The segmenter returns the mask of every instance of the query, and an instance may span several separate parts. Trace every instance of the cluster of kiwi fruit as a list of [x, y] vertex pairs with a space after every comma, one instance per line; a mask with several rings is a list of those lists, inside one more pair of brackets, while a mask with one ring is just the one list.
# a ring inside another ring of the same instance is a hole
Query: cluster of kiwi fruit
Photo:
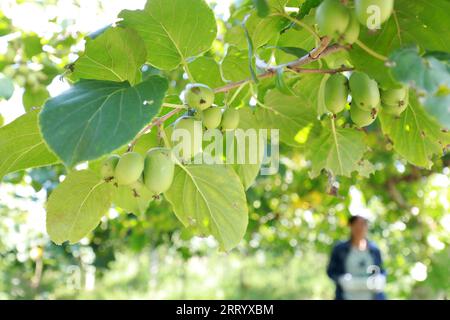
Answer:
[[[223, 130], [233, 130], [237, 128], [239, 124], [239, 112], [233, 108], [222, 108], [213, 105], [215, 97], [214, 90], [206, 85], [197, 83], [195, 84], [188, 84], [182, 94], [183, 101], [187, 106], [195, 111], [197, 117], [190, 117], [194, 120], [201, 120], [205, 129], [210, 130], [220, 128]], [[177, 120], [180, 122], [185, 122], [186, 116]]]
[[[359, 127], [366, 127], [373, 123], [376, 119], [380, 109], [389, 114], [399, 117], [407, 107], [409, 98], [409, 92], [407, 87], [401, 86], [385, 90], [380, 90], [378, 83], [363, 72], [353, 72], [348, 80], [344, 74], [333, 74], [327, 81], [325, 87], [325, 105], [328, 110], [335, 115], [344, 110], [350, 93], [352, 97], [350, 112], [352, 121]], [[394, 0], [354, 0], [354, 10], [350, 9], [339, 0], [324, 0], [317, 9], [315, 17], [320, 33], [328, 36], [340, 43], [353, 44], [358, 40], [360, 32], [360, 24], [367, 26], [373, 8], [379, 8], [380, 25], [388, 20], [394, 9]]]
[[139, 196], [139, 190], [146, 188], [156, 197], [160, 194], [167, 191], [170, 187], [173, 181], [175, 168], [175, 163], [173, 159], [171, 150], [166, 148], [151, 148], [144, 157], [138, 152], [127, 152], [121, 156], [117, 155], [111, 155], [103, 162], [100, 171], [102, 176], [105, 181], [114, 183], [117, 186], [129, 186], [135, 193], [135, 197]]
[[352, 121], [359, 127], [367, 127], [375, 121], [380, 110], [394, 116], [399, 116], [404, 112], [408, 105], [409, 101], [409, 92], [407, 87], [401, 86], [397, 88], [385, 90], [380, 90], [376, 81], [370, 78], [367, 74], [360, 72], [353, 72], [349, 80], [342, 74], [333, 74], [327, 81], [325, 87], [324, 101], [327, 109], [335, 115], [344, 110], [347, 104], [349, 93], [352, 97], [350, 112]]
[[379, 23], [381, 24], [388, 20], [392, 14], [394, 7], [394, 0], [354, 0], [355, 9], [351, 10], [339, 0], [324, 0], [317, 9], [315, 19], [321, 34], [329, 36], [341, 43], [352, 44], [358, 40], [360, 32], [360, 24], [371, 28], [372, 26], [368, 24], [373, 13], [372, 8], [379, 8]]
[[[202, 148], [202, 139], [203, 130], [209, 130], [220, 129], [224, 131], [229, 130], [234, 130], [238, 127], [240, 119], [239, 110], [229, 107], [222, 108], [218, 106], [214, 105], [215, 95], [214, 90], [204, 84], [196, 83], [187, 85], [181, 96], [185, 105], [189, 108], [188, 115], [182, 116], [170, 126], [166, 130], [167, 135], [172, 138], [172, 133], [176, 130], [185, 130], [191, 135], [191, 151], [181, 155], [182, 160], [188, 160], [201, 152]], [[200, 135], [195, 134], [196, 128], [200, 128]]]
[[[175, 168], [175, 161], [173, 153], [170, 148], [151, 148], [144, 157], [140, 153], [131, 151], [126, 153], [121, 156], [117, 155], [110, 155], [102, 164], [100, 171], [102, 176], [105, 181], [114, 183], [117, 186], [129, 186], [134, 192], [136, 197], [140, 195], [138, 191], [144, 188], [152, 193], [156, 197], [160, 194], [166, 192], [170, 187], [173, 181]], [[200, 124], [201, 132], [205, 129], [212, 130], [212, 129], [233, 130], [237, 128], [239, 124], [239, 112], [233, 108], [221, 108], [213, 105], [215, 97], [214, 91], [209, 87], [203, 84], [188, 84], [182, 94], [184, 102], [189, 108], [190, 115], [180, 117], [175, 123], [166, 129], [166, 133], [171, 137], [174, 130], [182, 129], [187, 131], [191, 136], [191, 145], [190, 152], [182, 153], [183, 160], [188, 160], [202, 151], [201, 135], [199, 142], [197, 138], [194, 132], [197, 125]]]

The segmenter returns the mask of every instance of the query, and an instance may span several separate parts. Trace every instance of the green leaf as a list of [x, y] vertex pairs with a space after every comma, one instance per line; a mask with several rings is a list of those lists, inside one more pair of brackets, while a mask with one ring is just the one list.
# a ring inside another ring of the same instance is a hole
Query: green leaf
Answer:
[[12, 80], [8, 77], [7, 77], [2, 74], [0, 74], [0, 100], [3, 99], [9, 100], [12, 96], [14, 92], [14, 84]]
[[109, 24], [105, 26], [92, 32], [87, 35], [88, 38], [93, 39], [93, 40], [97, 38], [111, 28], [112, 28], [113, 25], [111, 24]]
[[[388, 56], [397, 49], [401, 47], [413, 44], [424, 50], [431, 51], [450, 51], [450, 34], [447, 32], [448, 28], [448, 12], [450, 12], [450, 2], [447, 0], [435, 0], [431, 2], [423, 0], [414, 1], [406, 0], [395, 0], [395, 14], [375, 33], [364, 28], [361, 29], [360, 40], [370, 48], [383, 55]], [[359, 70], [367, 73], [385, 87], [394, 86], [395, 82], [383, 62], [369, 55], [355, 44], [350, 52], [353, 65]]]
[[267, 16], [270, 12], [270, 8], [267, 2], [267, 0], [253, 0], [254, 4], [258, 14], [258, 16], [263, 18]]
[[[308, 54], [309, 51], [315, 47], [315, 38], [309, 32], [304, 29], [296, 30], [298, 29], [291, 28], [281, 34], [279, 38], [277, 44], [278, 49], [282, 49], [275, 52], [275, 56], [277, 64], [280, 64], [289, 62]], [[314, 24], [314, 21], [309, 21], [312, 19], [309, 19], [303, 23]]]
[[252, 186], [260, 172], [261, 168], [261, 164], [233, 164], [233, 169], [240, 179], [245, 189], [246, 190], [247, 190]]
[[97, 227], [102, 216], [106, 214], [111, 205], [112, 185], [105, 182], [93, 172], [88, 170], [71, 172], [66, 178], [52, 193], [49, 198], [47, 205], [47, 231], [50, 236], [51, 240], [57, 244], [61, 244], [67, 241], [72, 244], [78, 242], [90, 232]]
[[35, 110], [27, 113], [6, 126], [0, 128], [0, 181], [6, 173], [10, 173], [29, 168], [44, 166], [56, 163], [58, 160], [54, 154], [50, 152], [40, 134], [38, 124], [38, 115], [39, 111]]
[[308, 15], [312, 9], [313, 9], [319, 6], [323, 0], [306, 0], [301, 6], [296, 18], [298, 19], [302, 19]]
[[[225, 83], [222, 78], [219, 64], [211, 57], [200, 57], [189, 63], [189, 69], [193, 77], [196, 82], [205, 84], [212, 88], [217, 88], [223, 86]], [[224, 94], [216, 94], [215, 103], [220, 105], [223, 101]]]
[[191, 226], [199, 229], [204, 235], [213, 235], [219, 242], [224, 249], [228, 251], [238, 245], [245, 233], [248, 222], [248, 211], [244, 189], [239, 179], [235, 173], [230, 167], [218, 165], [193, 165], [184, 167], [177, 167], [174, 180], [170, 190], [165, 193], [167, 200], [171, 203], [178, 218], [186, 227]]
[[[271, 10], [271, 12], [283, 12], [286, 6], [288, 6], [288, 4], [289, 0], [266, 0]], [[302, 1], [304, 0], [300, 0], [298, 1]], [[298, 0], [294, 0], [296, 1]]]
[[289, 85], [287, 85], [285, 80], [284, 77], [284, 70], [282, 69], [277, 69], [276, 73], [275, 82], [276, 88], [282, 93], [286, 95], [294, 95], [293, 91], [292, 90]]
[[[279, 47], [279, 46], [275, 48], [278, 49], [284, 52], [285, 53], [290, 55], [296, 58], [299, 58], [304, 56], [308, 54], [308, 51], [300, 48], [294, 47]], [[288, 60], [290, 61], [294, 60], [292, 59]]]
[[50, 96], [49, 92], [48, 91], [45, 87], [39, 87], [35, 89], [33, 88], [26, 88], [23, 94], [22, 98], [22, 102], [24, 107], [26, 111], [30, 111], [33, 107], [34, 108], [42, 107], [47, 100]]
[[11, 19], [10, 19], [3, 14], [3, 12], [0, 12], [0, 37], [7, 35], [12, 32], [12, 23]]
[[106, 80], [119, 82], [128, 81], [132, 84], [140, 82], [141, 78], [141, 74], [140, 69], [146, 60], [146, 51], [144, 42], [134, 30], [121, 28], [110, 28], [93, 40], [87, 37], [85, 53], [74, 63], [74, 71], [70, 77], [75, 80], [80, 79], [89, 79]]
[[247, 41], [244, 29], [241, 25], [236, 25], [227, 30], [226, 34], [225, 35], [225, 43], [234, 46], [240, 50], [246, 50], [247, 48]]
[[375, 173], [377, 169], [375, 167], [371, 162], [367, 160], [362, 160], [364, 161], [360, 161], [359, 166], [357, 170], [360, 176], [361, 176], [365, 178], [369, 178], [371, 175]]
[[249, 68], [252, 80], [254, 83], [258, 83], [259, 81], [256, 75], [256, 72], [254, 64], [254, 59], [255, 55], [254, 52], [255, 48], [252, 37], [251, 37], [248, 29], [245, 24], [244, 22], [243, 24], [244, 32], [247, 42], [248, 55], [247, 60], [248, 68]]
[[[247, 136], [245, 131], [241, 130], [237, 130], [229, 134], [225, 134], [224, 139], [225, 145], [223, 150], [230, 150], [234, 147], [233, 157], [231, 157], [231, 152], [227, 153], [226, 162], [231, 164], [231, 166], [238, 176], [244, 186], [245, 190], [247, 190], [251, 187], [259, 173], [262, 165], [262, 162], [266, 146], [261, 144], [257, 136], [256, 141], [253, 141]], [[268, 132], [268, 139], [269, 137], [270, 132]], [[238, 145], [243, 148], [238, 148]]]
[[248, 108], [244, 108], [241, 112], [243, 120], [242, 128], [280, 129], [280, 140], [285, 144], [296, 147], [301, 146], [296, 140], [297, 135], [301, 130], [310, 126], [315, 120], [315, 114], [312, 108], [303, 99], [296, 96], [289, 96], [284, 94], [277, 90], [271, 90], [266, 94], [264, 106], [259, 107], [253, 112]]
[[266, 44], [270, 41], [277, 38], [280, 32], [286, 24], [286, 20], [284, 18], [277, 16], [270, 16], [266, 18], [262, 18], [258, 16], [257, 12], [255, 12], [250, 15], [245, 24], [249, 36], [252, 41], [253, 46], [255, 50]]
[[450, 133], [442, 131], [436, 120], [428, 115], [418, 101], [414, 93], [410, 93], [410, 103], [407, 109], [398, 118], [381, 112], [380, 117], [383, 132], [392, 140], [395, 151], [411, 163], [417, 166], [428, 168], [432, 166], [432, 157], [435, 155], [442, 155], [444, 148], [450, 144]]
[[367, 150], [366, 144], [364, 142], [364, 133], [355, 129], [349, 128], [343, 128], [335, 127], [332, 121], [332, 124], [323, 128], [320, 135], [312, 137], [309, 142], [309, 154], [308, 158], [311, 162], [311, 169], [310, 174], [312, 178], [319, 176], [322, 170], [326, 170], [335, 176], [345, 176], [350, 177], [352, 172], [360, 170], [360, 165], [362, 157]]
[[202, 83], [207, 85], [212, 88], [216, 88], [222, 86], [224, 82], [221, 76], [219, 64], [211, 57], [200, 57], [189, 63], [189, 67], [190, 71], [196, 82]]
[[312, 109], [316, 110], [318, 116], [320, 116], [328, 112], [328, 111], [325, 105], [324, 96], [325, 85], [330, 76], [329, 74], [312, 74], [303, 76], [294, 86], [293, 89], [296, 94], [299, 98], [303, 99], [305, 105]]
[[233, 47], [228, 50], [228, 51], [221, 64], [222, 71], [224, 79], [231, 81], [237, 81], [251, 77], [250, 71], [248, 67], [248, 51], [244, 50], [239, 50]]
[[33, 57], [43, 52], [43, 48], [41, 43], [41, 39], [38, 35], [34, 34], [29, 34], [21, 37], [21, 41], [23, 44], [24, 48], [24, 52], [27, 57], [31, 59]]
[[450, 61], [450, 52], [434, 51], [427, 51], [424, 56], [427, 57], [433, 57], [439, 60], [444, 61], [448, 64]]
[[[248, 51], [241, 51], [234, 47], [230, 47], [228, 50], [226, 55], [221, 63], [221, 67], [223, 78], [228, 81], [237, 81], [251, 77], [250, 70], [248, 66]], [[232, 106], [236, 106], [242, 104], [243, 100], [244, 102], [248, 96], [250, 91], [248, 86], [242, 89], [232, 104]], [[233, 97], [237, 89], [229, 92], [228, 97]]]
[[125, 10], [120, 13], [119, 18], [123, 18], [122, 25], [135, 29], [144, 41], [147, 49], [147, 59], [150, 64], [160, 69], [167, 70], [171, 70], [177, 67], [181, 64], [186, 64], [188, 58], [196, 56], [210, 49], [211, 45], [217, 34], [217, 26], [213, 11], [208, 6], [204, 0], [148, 0], [145, 9], [133, 11]]
[[132, 140], [143, 127], [159, 112], [163, 99], [168, 88], [168, 83], [166, 79], [159, 76], [151, 76], [144, 82], [132, 87], [126, 82], [120, 83], [116, 82], [89, 80], [80, 81], [67, 91], [59, 96], [48, 100], [40, 116], [40, 122], [41, 130], [45, 139], [51, 148], [63, 161], [67, 166], [72, 166], [81, 161], [96, 159], [116, 149]]

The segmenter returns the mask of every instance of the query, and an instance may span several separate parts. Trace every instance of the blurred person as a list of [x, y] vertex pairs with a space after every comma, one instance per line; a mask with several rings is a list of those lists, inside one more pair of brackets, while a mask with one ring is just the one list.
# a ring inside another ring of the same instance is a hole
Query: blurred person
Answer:
[[332, 251], [327, 271], [328, 276], [336, 283], [336, 300], [385, 300], [384, 288], [386, 281], [386, 276], [380, 251], [376, 245], [367, 239], [368, 227], [368, 223], [367, 219], [358, 215], [349, 218], [349, 226], [351, 236], [349, 240], [340, 242], [335, 245]]

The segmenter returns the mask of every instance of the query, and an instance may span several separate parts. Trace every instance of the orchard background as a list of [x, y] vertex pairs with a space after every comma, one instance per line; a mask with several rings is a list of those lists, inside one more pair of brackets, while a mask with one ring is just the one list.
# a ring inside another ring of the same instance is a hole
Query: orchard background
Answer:
[[[324, 273], [332, 243], [346, 237], [346, 222], [349, 214], [365, 214], [371, 219], [371, 238], [381, 246], [388, 272], [387, 294], [392, 298], [446, 298], [450, 293], [450, 158], [446, 153], [450, 140], [449, 64], [450, 38], [448, 31], [450, 0], [396, 0], [393, 14], [375, 31], [362, 25], [356, 41], [337, 34], [324, 34], [316, 15], [320, 0], [221, 1], [179, 0], [117, 1], [68, 0], [16, 1], [7, 0], [0, 3], [0, 299], [113, 298], [285, 298], [324, 299], [333, 297], [333, 286]], [[175, 179], [170, 190], [158, 197], [146, 196], [124, 201], [116, 187], [99, 176], [101, 162], [112, 153], [124, 154], [128, 149], [144, 154], [152, 147], [164, 145], [160, 134], [188, 110], [179, 97], [187, 83], [203, 83], [215, 89], [215, 104], [237, 109], [240, 114], [239, 128], [280, 129], [280, 169], [276, 175], [259, 176], [259, 165], [215, 166], [176, 165], [178, 175], [184, 176], [184, 186]], [[377, 105], [370, 124], [359, 128], [348, 103], [332, 115], [326, 105], [326, 83], [332, 75], [365, 72], [382, 91], [403, 86], [409, 90], [408, 103], [398, 116]], [[341, 1], [351, 11], [355, 1]], [[189, 224], [193, 215], [205, 223]]]

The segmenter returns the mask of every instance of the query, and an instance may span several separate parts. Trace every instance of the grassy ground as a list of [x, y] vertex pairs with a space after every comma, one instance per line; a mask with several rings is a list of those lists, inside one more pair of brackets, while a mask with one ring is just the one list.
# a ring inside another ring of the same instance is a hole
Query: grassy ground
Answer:
[[227, 255], [218, 253], [205, 257], [193, 257], [186, 262], [168, 255], [163, 259], [160, 253], [158, 262], [147, 255], [139, 255], [132, 257], [128, 255], [120, 255], [103, 278], [98, 278], [94, 290], [81, 290], [73, 297], [87, 299], [106, 299], [110, 298], [119, 299], [332, 299], [334, 290], [332, 283], [327, 279], [325, 273], [326, 257], [301, 255], [292, 257], [286, 264], [286, 258], [267, 257], [262, 252], [250, 257], [244, 257], [239, 254]]

